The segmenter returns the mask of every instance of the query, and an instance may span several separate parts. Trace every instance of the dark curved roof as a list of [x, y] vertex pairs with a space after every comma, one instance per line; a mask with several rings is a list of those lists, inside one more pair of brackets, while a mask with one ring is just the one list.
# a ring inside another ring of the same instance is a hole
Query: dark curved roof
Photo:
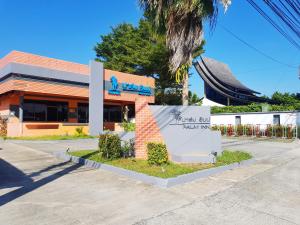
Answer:
[[201, 60], [194, 62], [194, 65], [198, 73], [204, 81], [206, 85], [207, 85], [215, 91], [224, 97], [229, 98], [236, 101], [245, 103], [256, 102], [265, 102], [266, 99], [257, 96], [254, 94], [261, 94], [247, 87], [235, 78], [230, 69], [227, 65], [223, 63], [207, 57], [202, 57]]
[[235, 78], [227, 64], [223, 63], [207, 57], [202, 57], [200, 62], [199, 60], [198, 62], [201, 67], [206, 69], [213, 76], [218, 80], [223, 83], [235, 88], [249, 92], [259, 94], [259, 92], [257, 92], [249, 88], [244, 85], [238, 80]]

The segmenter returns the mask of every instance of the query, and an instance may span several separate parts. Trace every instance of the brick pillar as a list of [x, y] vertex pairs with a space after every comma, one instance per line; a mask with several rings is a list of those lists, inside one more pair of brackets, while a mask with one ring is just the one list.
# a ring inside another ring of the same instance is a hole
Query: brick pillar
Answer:
[[147, 101], [141, 98], [137, 99], [136, 98], [135, 107], [135, 119], [136, 123], [135, 140], [135, 157], [138, 158], [143, 159], [147, 159], [147, 143], [150, 142], [163, 142], [163, 139], [154, 117], [151, 111]]

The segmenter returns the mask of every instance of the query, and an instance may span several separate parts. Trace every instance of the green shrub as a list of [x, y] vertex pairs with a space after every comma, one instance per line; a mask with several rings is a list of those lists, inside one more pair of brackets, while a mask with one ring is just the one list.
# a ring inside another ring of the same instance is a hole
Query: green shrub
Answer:
[[127, 132], [134, 131], [135, 131], [135, 124], [130, 122], [123, 122], [121, 126], [125, 129], [123, 130]]
[[248, 112], [261, 112], [262, 108], [261, 109], [261, 105], [255, 104], [249, 104], [251, 105], [234, 106], [229, 106], [221, 107], [215, 106], [211, 107], [211, 112], [212, 114], [225, 113], [231, 113]]
[[151, 165], [160, 165], [164, 164], [168, 162], [168, 154], [167, 149], [165, 144], [159, 143], [153, 143], [151, 142], [147, 144], [147, 148], [148, 152], [147, 151], [148, 157], [148, 163]]
[[286, 129], [286, 134], [288, 139], [292, 139], [293, 137], [293, 128], [291, 126], [287, 126]]
[[122, 156], [125, 158], [129, 157], [133, 157], [134, 155], [134, 139], [130, 139], [129, 141], [124, 141], [122, 147]]
[[283, 128], [284, 130], [283, 126], [279, 125], [275, 125], [274, 128], [275, 136], [278, 137], [283, 137]]
[[[226, 106], [222, 107], [216, 106], [211, 107], [211, 112], [212, 114], [227, 113], [231, 113], [250, 112], [262, 112], [262, 106], [263, 105], [254, 103], [249, 105], [235, 106]], [[299, 103], [289, 104], [272, 105], [268, 105], [268, 111], [272, 112], [273, 111], [291, 111], [300, 110], [300, 101]]]
[[254, 133], [253, 127], [249, 125], [246, 125], [245, 128], [245, 132], [247, 136], [252, 136]]
[[211, 125], [211, 130], [216, 131], [218, 130], [218, 126], [217, 125], [213, 125], [212, 127]]
[[236, 128], [236, 136], [242, 136], [243, 135], [244, 127], [243, 125], [237, 125]]
[[273, 126], [272, 125], [268, 125], [265, 131], [266, 136], [268, 137], [272, 137], [273, 135]]
[[3, 118], [0, 116], [0, 136], [2, 137], [6, 137], [7, 135], [7, 119]]
[[230, 164], [237, 162], [242, 162], [240, 161], [251, 159], [252, 157], [250, 153], [239, 151], [232, 151], [224, 150], [221, 155], [217, 156], [217, 164], [225, 165]]
[[77, 127], [75, 130], [75, 136], [85, 136], [86, 135], [83, 131], [83, 127]]
[[121, 157], [122, 155], [121, 140], [119, 136], [114, 134], [107, 133], [105, 134], [100, 135], [99, 140], [99, 149], [101, 157], [108, 159], [116, 159]]

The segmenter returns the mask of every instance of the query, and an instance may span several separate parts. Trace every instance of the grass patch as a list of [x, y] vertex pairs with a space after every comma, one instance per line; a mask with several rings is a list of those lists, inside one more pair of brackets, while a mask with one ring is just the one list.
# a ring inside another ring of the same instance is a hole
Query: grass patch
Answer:
[[227, 165], [230, 164], [243, 161], [246, 160], [251, 159], [252, 157], [250, 153], [239, 151], [232, 151], [225, 150], [222, 154], [223, 155], [217, 156], [217, 162], [214, 164], [217, 166]]
[[217, 161], [215, 164], [209, 163], [204, 164], [199, 163], [191, 164], [182, 164], [174, 163], [170, 162], [161, 166], [149, 165], [147, 161], [139, 159], [131, 158], [123, 158], [112, 160], [108, 160], [104, 159], [99, 155], [99, 151], [91, 150], [83, 150], [81, 151], [69, 152], [70, 155], [94, 161], [111, 165], [138, 172], [157, 177], [164, 178], [168, 178], [190, 173], [201, 170], [215, 167], [230, 164], [236, 162], [240, 162], [252, 158], [252, 157], [249, 153], [238, 151], [230, 152], [232, 151], [224, 151], [222, 156], [217, 157]]
[[4, 139], [9, 140], [27, 140], [38, 141], [43, 140], [41, 141], [56, 140], [69, 140], [82, 139], [95, 138], [95, 137], [87, 135], [78, 136], [74, 135], [48, 135], [44, 136], [40, 136], [16, 137], [4, 137]]

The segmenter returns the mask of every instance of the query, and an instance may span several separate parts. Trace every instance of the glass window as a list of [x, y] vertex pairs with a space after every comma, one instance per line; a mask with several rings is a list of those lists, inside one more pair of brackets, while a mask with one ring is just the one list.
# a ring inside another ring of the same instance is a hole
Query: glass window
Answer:
[[280, 125], [280, 115], [273, 115], [273, 125]]
[[129, 120], [130, 119], [135, 118], [135, 105], [128, 105], [128, 110], [129, 108], [128, 115]]
[[122, 122], [122, 111], [121, 106], [109, 105], [104, 105], [104, 122]]
[[89, 119], [89, 107], [88, 103], [78, 103], [78, 123], [88, 123]]
[[236, 126], [241, 125], [241, 116], [236, 116], [235, 119], [235, 124]]
[[33, 100], [24, 100], [23, 109], [23, 120], [26, 121], [39, 121], [60, 122], [64, 122], [68, 121], [68, 103], [64, 102], [39, 101]]

